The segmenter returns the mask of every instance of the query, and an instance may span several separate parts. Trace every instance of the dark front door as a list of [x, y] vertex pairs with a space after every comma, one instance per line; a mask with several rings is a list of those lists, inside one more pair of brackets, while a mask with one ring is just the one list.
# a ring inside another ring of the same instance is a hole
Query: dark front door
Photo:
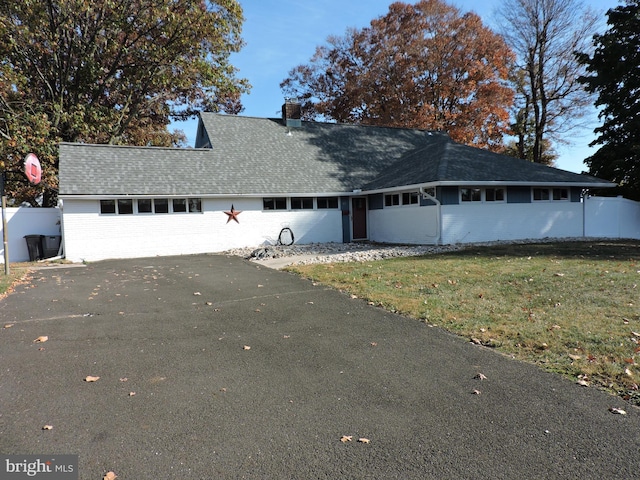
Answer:
[[352, 206], [352, 224], [353, 240], [362, 240], [368, 238], [367, 231], [367, 212], [366, 197], [355, 197], [351, 199]]

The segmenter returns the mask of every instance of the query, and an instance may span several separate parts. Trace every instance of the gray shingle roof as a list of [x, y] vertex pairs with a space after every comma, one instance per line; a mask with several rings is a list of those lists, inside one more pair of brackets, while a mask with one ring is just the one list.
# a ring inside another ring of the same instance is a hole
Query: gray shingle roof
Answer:
[[310, 194], [350, 192], [355, 189], [376, 190], [435, 182], [501, 182], [513, 184], [522, 183], [561, 183], [587, 187], [606, 185], [602, 180], [523, 161], [455, 143], [444, 133], [420, 130], [305, 122], [298, 128], [284, 127], [282, 120], [202, 113], [199, 131], [206, 132], [206, 139], [199, 136], [198, 145], [208, 140], [212, 148], [183, 149], [74, 144], [63, 143], [60, 147], [60, 195], [231, 195]]
[[390, 188], [399, 186], [433, 182], [444, 184], [475, 184], [480, 185], [494, 182], [513, 185], [543, 184], [548, 185], [557, 184], [572, 185], [584, 187], [596, 187], [613, 186], [609, 182], [587, 175], [570, 172], [492, 152], [456, 143], [447, 137], [446, 141], [440, 142], [432, 148], [410, 152], [385, 170], [374, 180], [364, 186], [362, 190], [372, 190]]
[[60, 143], [59, 194], [64, 195], [201, 195], [210, 193], [210, 186], [203, 172], [211, 173], [211, 166], [214, 162], [212, 151], [208, 149], [188, 149], [76, 144]]
[[298, 128], [286, 128], [280, 119], [271, 119], [231, 116], [204, 113], [201, 118], [216, 158], [220, 159], [220, 165], [224, 164], [224, 175], [230, 187], [230, 191], [279, 193], [298, 192], [350, 192], [375, 179], [379, 172], [401, 158], [406, 152], [421, 148], [427, 143], [433, 143], [433, 138], [449, 138], [442, 134], [431, 135], [421, 130], [369, 127], [340, 124], [305, 122]]

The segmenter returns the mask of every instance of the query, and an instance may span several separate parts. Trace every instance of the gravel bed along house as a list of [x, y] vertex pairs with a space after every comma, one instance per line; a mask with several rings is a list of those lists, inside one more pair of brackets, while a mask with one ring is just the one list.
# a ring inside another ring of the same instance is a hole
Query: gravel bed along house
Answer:
[[[370, 261], [396, 257], [427, 255], [460, 250], [477, 246], [486, 246], [504, 244], [547, 243], [565, 241], [602, 241], [607, 239], [579, 237], [575, 238], [552, 238], [511, 241], [498, 241], [482, 243], [446, 245], [437, 246], [431, 245], [396, 245], [369, 243], [333, 243], [289, 245], [271, 245], [260, 247], [250, 247], [227, 250], [223, 254], [239, 256], [257, 262], [271, 259], [286, 258], [292, 258], [291, 265], [301, 265], [317, 263], [345, 262], [356, 261]], [[301, 257], [300, 260], [292, 260], [296, 257]]]

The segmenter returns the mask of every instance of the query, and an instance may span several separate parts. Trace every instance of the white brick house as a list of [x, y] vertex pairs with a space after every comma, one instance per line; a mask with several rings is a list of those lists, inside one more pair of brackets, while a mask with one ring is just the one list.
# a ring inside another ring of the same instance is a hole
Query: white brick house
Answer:
[[508, 157], [453, 142], [445, 133], [420, 130], [306, 122], [294, 118], [271, 119], [202, 113], [194, 149], [75, 144], [60, 144], [60, 199], [62, 203], [63, 242], [67, 258], [74, 261], [217, 252], [235, 247], [274, 244], [283, 228], [289, 228], [298, 243], [362, 241], [425, 244], [443, 244], [512, 239], [583, 236], [585, 219], [581, 194], [587, 189], [613, 186], [606, 181]]

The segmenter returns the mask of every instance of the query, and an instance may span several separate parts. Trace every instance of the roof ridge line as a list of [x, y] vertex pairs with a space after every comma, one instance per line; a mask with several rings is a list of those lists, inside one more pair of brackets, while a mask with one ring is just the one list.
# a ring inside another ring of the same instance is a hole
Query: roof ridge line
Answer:
[[148, 146], [126, 145], [104, 144], [87, 143], [77, 142], [59, 142], [58, 146], [87, 147], [96, 147], [109, 148], [132, 149], [164, 150], [177, 151], [210, 151], [210, 148], [179, 147], [157, 146]]

